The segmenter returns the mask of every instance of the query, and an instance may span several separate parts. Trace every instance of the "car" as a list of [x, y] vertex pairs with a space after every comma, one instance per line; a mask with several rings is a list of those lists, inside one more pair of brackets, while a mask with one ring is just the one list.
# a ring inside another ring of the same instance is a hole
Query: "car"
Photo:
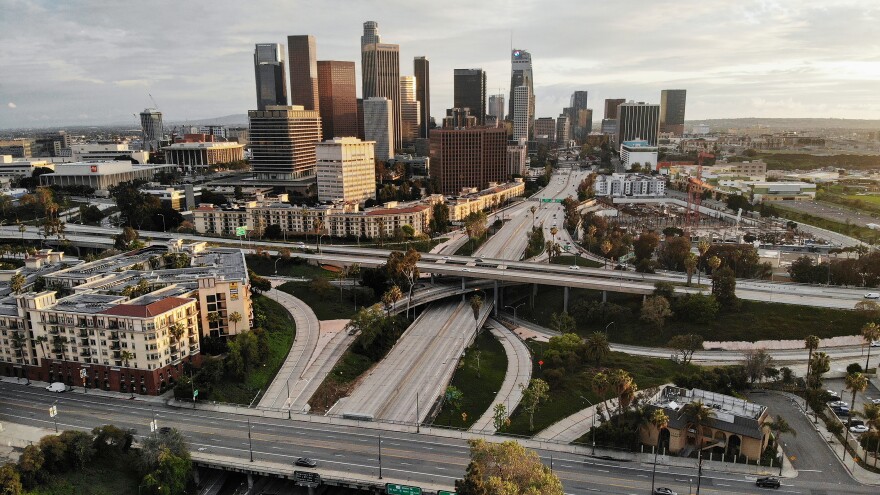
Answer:
[[468, 268], [462, 268], [461, 271], [464, 272], [468, 272], [471, 270]]
[[451, 259], [451, 257], [449, 256], [444, 256], [442, 259], [446, 261], [452, 260]]
[[864, 421], [863, 421], [859, 419], [851, 419], [849, 422], [849, 426], [861, 426], [865, 424]]
[[829, 402], [828, 404], [832, 409], [835, 408], [848, 408], [849, 404], [845, 401], [837, 400], [838, 401]]
[[880, 299], [880, 293], [872, 292], [868, 292], [870, 293], [866, 293], [864, 296], [865, 299]]
[[476, 257], [475, 262], [481, 263], [485, 261], [481, 258], [477, 258]]
[[580, 268], [580, 267], [576, 265], [573, 265], [569, 266], [569, 269], [574, 270], [579, 270]]
[[871, 404], [880, 405], [880, 399], [870, 399]]
[[780, 488], [780, 482], [778, 478], [774, 477], [761, 477], [756, 480], [756, 486], [763, 488], [772, 488], [776, 489]]
[[67, 391], [71, 388], [62, 382], [53, 382], [44, 388], [48, 391], [58, 393], [62, 393]]
[[841, 398], [836, 392], [831, 390], [827, 390], [826, 392], [827, 392], [829, 397], [829, 401], [837, 401], [841, 400]]
[[880, 340], [873, 340], [870, 345], [872, 347], [880, 347]]
[[653, 490], [653, 495], [677, 495], [677, 492], [675, 492], [669, 488], [663, 487], [658, 487]]
[[297, 241], [296, 246], [301, 247], [305, 247], [305, 246], [304, 242], [298, 242]]
[[850, 416], [850, 409], [847, 407], [841, 407], [837, 408], [832, 408], [832, 410], [837, 416], [846, 417]]
[[856, 426], [851, 426], [849, 429], [850, 432], [856, 434], [860, 434], [869, 431], [868, 427], [864, 425], [858, 425]]
[[316, 467], [317, 463], [316, 461], [310, 458], [305, 457], [301, 457], [296, 459], [294, 463], [296, 466], [300, 466], [313, 468]]

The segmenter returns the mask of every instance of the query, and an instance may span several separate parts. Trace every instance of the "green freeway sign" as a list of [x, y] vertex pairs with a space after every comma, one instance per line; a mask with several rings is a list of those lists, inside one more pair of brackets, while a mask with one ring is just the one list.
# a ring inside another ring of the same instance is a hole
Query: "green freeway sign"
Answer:
[[236, 227], [236, 236], [246, 236], [247, 234], [247, 227], [243, 226], [238, 226], [240, 227]]
[[438, 495], [457, 495], [457, 493], [456, 492], [446, 491], [440, 490], [439, 492], [438, 490]]
[[391, 484], [386, 484], [386, 489], [385, 493], [388, 495], [421, 495], [423, 491], [419, 487], [403, 485]]
[[197, 389], [193, 391], [193, 396], [194, 398], [198, 396], [199, 394], [199, 390]]
[[561, 203], [564, 201], [561, 199], [545, 198], [541, 198], [541, 203]]

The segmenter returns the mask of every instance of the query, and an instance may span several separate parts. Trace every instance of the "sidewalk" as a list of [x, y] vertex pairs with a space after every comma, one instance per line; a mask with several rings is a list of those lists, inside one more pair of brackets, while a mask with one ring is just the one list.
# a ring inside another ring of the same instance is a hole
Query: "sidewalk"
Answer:
[[494, 422], [494, 405], [498, 403], [504, 404], [509, 414], [516, 409], [522, 397], [522, 390], [520, 385], [528, 386], [531, 376], [532, 367], [530, 351], [523, 341], [518, 338], [515, 334], [500, 323], [490, 319], [489, 330], [501, 343], [504, 348], [508, 363], [505, 377], [493, 403], [471, 427], [470, 431], [490, 434], [495, 433]]
[[[72, 386], [70, 390], [63, 394], [89, 395], [112, 398], [123, 400], [131, 400], [141, 402], [148, 402], [158, 404], [166, 404], [169, 399], [173, 397], [173, 390], [169, 390], [165, 394], [158, 396], [135, 394], [133, 399], [131, 393], [108, 391], [97, 389], [89, 388], [84, 392], [82, 386]], [[26, 381], [23, 379], [17, 379], [13, 377], [0, 376], [0, 382], [10, 383], [25, 386]], [[30, 387], [45, 389], [50, 383], [31, 379]]]

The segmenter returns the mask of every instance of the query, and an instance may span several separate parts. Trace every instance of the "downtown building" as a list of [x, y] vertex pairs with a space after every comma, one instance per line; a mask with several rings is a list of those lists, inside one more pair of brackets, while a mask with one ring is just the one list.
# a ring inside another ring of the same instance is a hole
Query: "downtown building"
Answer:
[[564, 114], [560, 114], [556, 121], [556, 145], [558, 149], [568, 148], [571, 137], [571, 127], [569, 117]]
[[164, 136], [164, 131], [162, 113], [156, 109], [148, 108], [140, 113], [140, 120], [142, 128], [141, 139], [142, 137], [142, 147], [145, 152], [159, 152]]
[[586, 136], [592, 132], [592, 111], [588, 107], [588, 91], [575, 91], [572, 95], [570, 101], [570, 106], [563, 113], [568, 117], [570, 128], [570, 138], [575, 140], [579, 143], [583, 143]]
[[[374, 97], [381, 97], [389, 100], [392, 110], [392, 139], [389, 144], [390, 156], [399, 148], [402, 142], [401, 123], [399, 45], [382, 43], [378, 30], [378, 24], [373, 21], [366, 21], [364, 25], [364, 33], [361, 38], [362, 74], [362, 97], [365, 101]], [[369, 136], [364, 133], [367, 140], [376, 140]], [[367, 117], [365, 108], [365, 122]]]
[[532, 94], [528, 86], [519, 86], [514, 88], [511, 114], [513, 118], [513, 140], [525, 139], [528, 140], [530, 136], [530, 130], [532, 130], [534, 125], [534, 116], [532, 112], [532, 107], [533, 99]]
[[[514, 49], [511, 53], [511, 81], [510, 90], [509, 113], [510, 117], [514, 122], [515, 129], [518, 117], [528, 119], [528, 127], [527, 138], [533, 129], [535, 112], [535, 102], [534, 81], [532, 67], [531, 55], [527, 50]], [[528, 87], [528, 98], [527, 105], [521, 109], [518, 116], [516, 109], [521, 106], [517, 101], [517, 89], [522, 86]], [[514, 139], [521, 137], [514, 133]]]
[[420, 104], [416, 97], [416, 90], [417, 82], [414, 76], [400, 76], [400, 82], [401, 132], [402, 146], [409, 147], [413, 146], [415, 140], [419, 138], [421, 111]]
[[395, 128], [393, 108], [393, 102], [383, 97], [370, 97], [363, 100], [364, 118], [364, 134], [367, 141], [374, 142], [374, 162], [384, 162], [394, 157], [394, 142]]
[[317, 144], [317, 178], [318, 200], [322, 202], [350, 202], [364, 204], [368, 199], [376, 199], [376, 169], [374, 155], [374, 142], [369, 141], [365, 142], [353, 137], [343, 137], [325, 141]]
[[484, 189], [491, 183], [504, 183], [509, 178], [507, 159], [507, 134], [505, 128], [479, 126], [475, 127], [440, 129], [432, 129], [430, 140], [431, 176], [437, 180], [442, 193], [448, 195], [458, 194], [464, 189]]
[[280, 44], [256, 44], [254, 55], [257, 106], [257, 110], [264, 110], [267, 105], [288, 105], [284, 47]]
[[305, 111], [319, 111], [319, 103], [318, 73], [316, 55], [316, 42], [313, 35], [293, 35], [288, 37], [288, 59], [290, 75], [290, 100], [292, 106], [302, 106]]
[[416, 100], [419, 104], [420, 108], [419, 129], [419, 138], [426, 139], [429, 137], [430, 123], [430, 66], [429, 61], [425, 56], [414, 57], [414, 76], [416, 80]]
[[252, 110], [248, 112], [249, 122], [249, 143], [252, 170], [256, 178], [263, 180], [289, 181], [314, 176], [316, 159], [315, 146], [321, 139], [321, 120], [316, 110], [306, 110], [301, 106], [268, 106], [264, 111]]
[[488, 96], [487, 112], [487, 116], [495, 117], [496, 122], [500, 122], [504, 120], [505, 116], [505, 95], [500, 94]]
[[641, 102], [636, 103], [631, 101], [618, 105], [618, 113], [615, 146], [619, 147], [624, 141], [646, 141], [652, 146], [658, 146], [660, 105]]
[[242, 161], [244, 158], [243, 145], [235, 142], [179, 142], [162, 148], [166, 164], [174, 164], [183, 168], [203, 170], [213, 165]]
[[358, 117], [357, 106], [355, 66], [354, 62], [342, 61], [317, 61], [319, 96], [319, 113], [321, 118], [322, 136], [327, 139], [339, 137], [358, 137]]
[[476, 119], [478, 125], [484, 125], [486, 114], [486, 73], [481, 69], [454, 69], [454, 108], [467, 108]]
[[674, 90], [662, 90], [661, 95], [659, 125], [661, 133], [670, 133], [678, 137], [684, 135], [684, 129], [686, 102], [686, 90], [680, 89]]
[[534, 139], [537, 141], [545, 141], [548, 145], [553, 144], [555, 145], [556, 139], [556, 119], [549, 117], [542, 117], [535, 120], [534, 129]]
[[665, 197], [666, 181], [664, 177], [655, 175], [639, 174], [630, 174], [614, 173], [609, 175], [598, 175], [594, 184], [594, 191], [596, 196], [611, 197], [630, 197], [634, 198], [647, 197]]

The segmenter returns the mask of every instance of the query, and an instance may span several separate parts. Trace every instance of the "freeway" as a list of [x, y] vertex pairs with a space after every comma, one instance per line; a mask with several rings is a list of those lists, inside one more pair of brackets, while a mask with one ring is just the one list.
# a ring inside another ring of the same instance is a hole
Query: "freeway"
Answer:
[[[103, 424], [114, 424], [120, 427], [139, 429], [141, 439], [149, 422], [155, 417], [160, 426], [174, 427], [181, 431], [195, 453], [220, 455], [231, 463], [247, 464], [249, 453], [247, 417], [199, 410], [166, 408], [142, 401], [75, 393], [53, 394], [43, 390], [5, 382], [0, 384], [0, 421], [52, 428], [52, 422], [47, 413], [48, 407], [57, 401], [59, 428], [89, 430]], [[344, 473], [349, 477], [378, 483], [378, 454], [379, 430], [345, 425], [312, 423], [303, 421], [252, 417], [250, 422], [255, 466], [265, 461], [290, 465], [297, 456], [306, 455], [319, 461], [318, 473], [325, 469]], [[452, 487], [455, 479], [463, 476], [469, 456], [465, 440], [435, 433], [433, 429], [423, 428], [423, 434], [386, 431], [381, 434], [383, 471], [386, 477], [405, 480], [414, 485]], [[628, 455], [620, 455], [607, 459], [589, 457], [587, 449], [559, 446], [554, 450], [539, 449], [538, 453], [546, 464], [553, 463], [554, 471], [562, 481], [567, 494], [599, 493], [615, 495], [647, 492], [650, 486], [651, 466]], [[784, 479], [782, 489], [773, 493], [846, 495], [876, 494], [876, 487], [860, 486], [848, 477], [827, 476], [819, 480]], [[703, 492], [709, 495], [724, 493], [744, 494], [755, 493], [754, 475], [712, 471], [704, 465]], [[668, 486], [682, 494], [696, 478], [695, 468], [687, 466], [660, 465], [657, 474], [658, 486]], [[527, 446], [538, 445], [534, 442], [524, 441]], [[487, 437], [498, 441], [504, 437]]]

